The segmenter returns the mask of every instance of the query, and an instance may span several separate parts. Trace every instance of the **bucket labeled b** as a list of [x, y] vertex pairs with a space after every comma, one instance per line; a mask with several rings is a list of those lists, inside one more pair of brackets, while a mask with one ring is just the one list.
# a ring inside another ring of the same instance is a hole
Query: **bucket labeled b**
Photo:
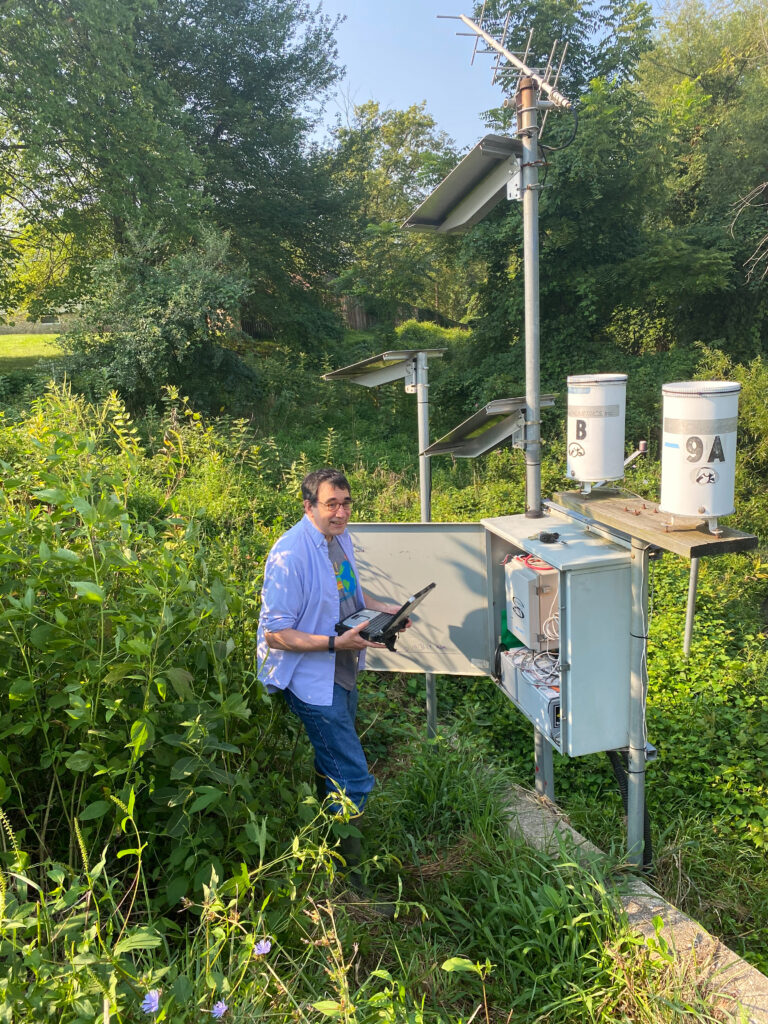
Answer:
[[718, 517], [733, 514], [734, 507], [735, 468], [739, 383], [723, 381], [692, 381], [663, 384], [663, 418], [660, 511], [673, 515], [692, 517]]
[[568, 402], [567, 419], [567, 475], [576, 481], [590, 483], [620, 479], [624, 474], [625, 416], [627, 374], [593, 374], [567, 377]]

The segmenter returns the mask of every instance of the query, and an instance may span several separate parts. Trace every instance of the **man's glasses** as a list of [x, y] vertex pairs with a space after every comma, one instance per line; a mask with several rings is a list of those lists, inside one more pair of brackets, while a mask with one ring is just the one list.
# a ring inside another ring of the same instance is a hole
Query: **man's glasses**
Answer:
[[348, 498], [341, 501], [334, 500], [326, 501], [318, 501], [315, 503], [323, 506], [330, 512], [334, 512], [341, 508], [347, 511], [351, 510], [353, 503], [352, 498]]

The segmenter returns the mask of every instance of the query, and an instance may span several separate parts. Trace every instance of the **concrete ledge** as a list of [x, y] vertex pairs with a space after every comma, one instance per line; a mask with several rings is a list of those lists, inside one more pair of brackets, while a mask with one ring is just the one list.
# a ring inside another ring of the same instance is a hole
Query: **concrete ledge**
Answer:
[[[652, 919], [658, 915], [665, 922], [661, 932], [681, 963], [694, 965], [701, 977], [711, 982], [721, 996], [731, 1002], [730, 1010], [737, 1015], [737, 1020], [754, 1024], [768, 1024], [768, 978], [746, 962], [698, 924], [660, 896], [639, 878], [627, 877], [618, 891], [632, 928], [649, 938], [656, 934]], [[561, 837], [568, 837], [577, 853], [587, 860], [605, 860], [606, 855], [574, 829], [563, 812], [546, 797], [541, 797], [522, 787], [515, 787], [509, 792], [510, 831], [522, 837], [529, 846], [552, 853], [557, 851]]]

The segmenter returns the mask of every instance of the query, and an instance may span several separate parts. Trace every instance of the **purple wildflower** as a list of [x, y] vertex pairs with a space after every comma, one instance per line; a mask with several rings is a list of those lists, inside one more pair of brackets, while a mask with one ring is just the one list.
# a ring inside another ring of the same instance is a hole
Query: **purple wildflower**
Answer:
[[158, 1012], [160, 1003], [160, 990], [154, 989], [147, 992], [141, 1004], [141, 1008], [144, 1013], [153, 1015]]
[[272, 945], [270, 939], [266, 938], [258, 941], [253, 948], [253, 956], [262, 956], [267, 954], [270, 952]]
[[218, 1019], [222, 1018], [228, 1010], [228, 1005], [223, 999], [214, 1004], [211, 1013], [214, 1019]]

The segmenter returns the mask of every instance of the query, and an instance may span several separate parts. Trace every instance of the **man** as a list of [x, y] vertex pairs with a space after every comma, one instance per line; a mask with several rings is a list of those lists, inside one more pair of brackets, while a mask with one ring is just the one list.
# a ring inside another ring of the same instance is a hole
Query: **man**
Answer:
[[[359, 582], [352, 543], [347, 531], [352, 505], [349, 482], [341, 472], [328, 468], [309, 473], [301, 483], [305, 516], [276, 542], [266, 562], [258, 636], [259, 677], [270, 692], [282, 691], [291, 710], [301, 719], [314, 749], [316, 777], [321, 796], [343, 791], [361, 814], [374, 784], [355, 726], [358, 696], [356, 677], [363, 665], [365, 648], [382, 646], [361, 637], [365, 622], [337, 637], [335, 624], [364, 607], [395, 614], [400, 606], [385, 604], [365, 596]], [[340, 844], [348, 867], [355, 869], [360, 861], [360, 838], [349, 837]], [[332, 800], [329, 806], [333, 812], [341, 812], [340, 802]], [[359, 873], [352, 871], [351, 882], [360, 883]]]

